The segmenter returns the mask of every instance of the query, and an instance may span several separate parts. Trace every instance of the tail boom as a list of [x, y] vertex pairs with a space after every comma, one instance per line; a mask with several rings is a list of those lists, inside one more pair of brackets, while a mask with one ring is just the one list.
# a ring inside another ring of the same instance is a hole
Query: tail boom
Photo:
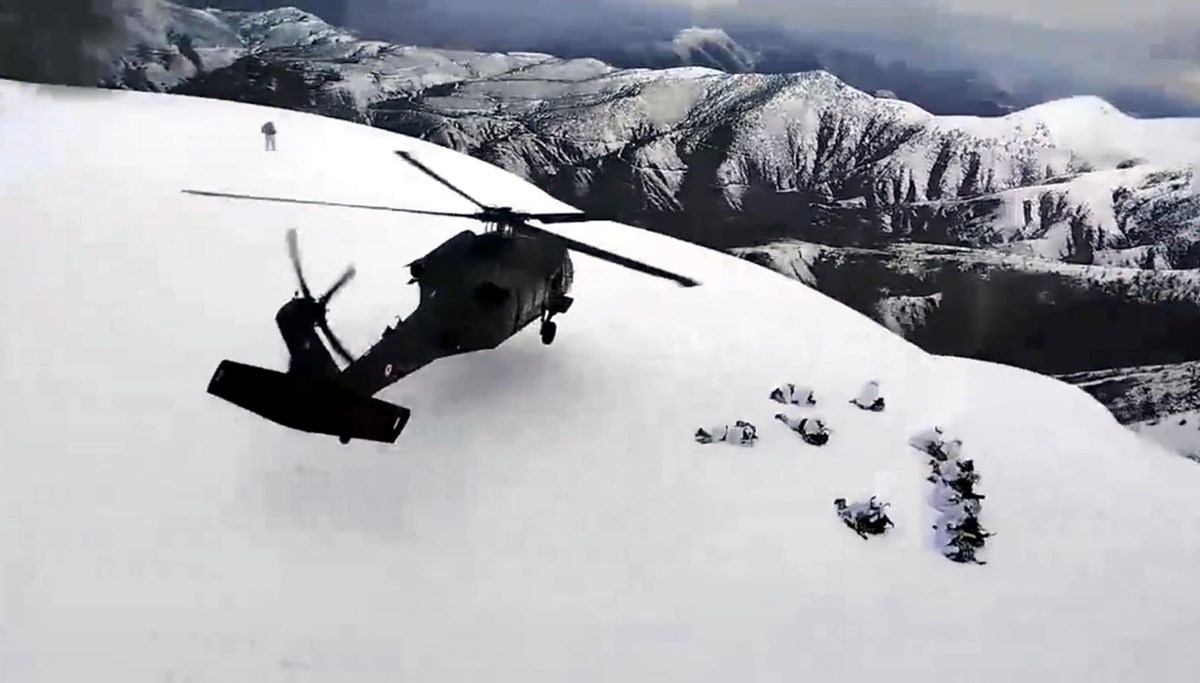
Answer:
[[208, 387], [208, 393], [282, 426], [301, 431], [336, 436], [344, 443], [352, 439], [389, 443], [394, 443], [407, 424], [411, 413], [408, 409], [353, 391], [335, 378], [306, 376], [301, 374], [280, 372], [223, 359], [214, 372]]

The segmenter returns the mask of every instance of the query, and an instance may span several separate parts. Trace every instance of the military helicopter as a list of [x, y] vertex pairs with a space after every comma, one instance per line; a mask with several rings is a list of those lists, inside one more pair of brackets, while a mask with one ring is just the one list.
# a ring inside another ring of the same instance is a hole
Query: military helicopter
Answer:
[[[298, 294], [279, 309], [275, 319], [290, 357], [286, 374], [225, 359], [217, 366], [207, 392], [283, 426], [302, 431], [335, 436], [344, 444], [354, 439], [394, 443], [409, 421], [411, 410], [372, 397], [375, 393], [440, 358], [496, 347], [537, 320], [543, 344], [550, 345], [558, 330], [553, 318], [571, 309], [574, 271], [569, 251], [573, 250], [687, 286], [699, 285], [695, 280], [594, 247], [531, 225], [530, 220], [548, 224], [604, 220], [585, 213], [527, 213], [483, 204], [403, 150], [395, 154], [474, 205], [478, 211], [462, 213], [189, 190], [183, 192], [200, 196], [319, 205], [479, 220], [485, 227], [484, 233], [462, 231], [406, 266], [420, 289], [419, 305], [408, 317], [385, 329], [380, 339], [358, 358], [353, 358], [329, 327], [325, 313], [331, 298], [356, 275], [352, 265], [321, 296], [314, 296], [304, 276], [295, 229], [287, 233], [288, 252], [299, 284]], [[346, 365], [340, 369], [317, 330]]]

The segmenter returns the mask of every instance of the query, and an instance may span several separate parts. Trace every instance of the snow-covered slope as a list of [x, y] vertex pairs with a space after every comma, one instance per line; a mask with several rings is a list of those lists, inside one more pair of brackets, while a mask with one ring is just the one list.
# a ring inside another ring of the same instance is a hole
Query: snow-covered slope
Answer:
[[1200, 464], [1200, 411], [1187, 411], [1180, 413], [1168, 413], [1156, 418], [1131, 424], [1130, 429]]
[[[1200, 511], [1188, 504], [1200, 482], [1196, 465], [1141, 440], [1077, 388], [1020, 370], [928, 355], [832, 299], [737, 258], [617, 224], [579, 224], [562, 231], [699, 278], [704, 286], [685, 289], [582, 256], [576, 257], [576, 301], [551, 348], [529, 330], [494, 351], [442, 360], [381, 394], [414, 410], [409, 428], [395, 447], [337, 441], [282, 430], [204, 394], [207, 379], [222, 357], [281, 368], [284, 361], [272, 317], [295, 287], [283, 247], [285, 230], [298, 228], [310, 279], [326, 282], [352, 261], [360, 276], [332, 305], [331, 322], [352, 349], [360, 352], [391, 319], [416, 305], [403, 265], [469, 224], [348, 210], [230, 202], [179, 193], [191, 187], [459, 210], [462, 200], [394, 159], [393, 149], [408, 149], [486, 200], [555, 211], [563, 205], [502, 170], [431, 144], [340, 121], [240, 104], [153, 94], [57, 91], [3, 83], [0, 88], [0, 206], [7, 241], [0, 257], [4, 405], [0, 417], [0, 670], [5, 683], [77, 680], [570, 681], [929, 681], [953, 673], [979, 682], [1169, 680], [1192, 668], [1200, 617]], [[933, 549], [927, 464], [905, 441], [935, 423], [961, 438], [982, 475], [983, 523], [994, 532], [981, 567], [951, 563]], [[828, 446], [810, 447], [772, 418], [771, 387], [791, 380], [816, 386], [819, 412], [835, 431]], [[831, 501], [874, 494], [891, 503], [895, 530], [865, 543], [839, 523]], [[761, 441], [750, 449], [692, 441], [696, 427], [737, 419], [757, 423]], [[882, 414], [858, 410], [847, 402], [872, 377], [879, 380], [888, 406]], [[279, 127], [279, 152], [264, 153], [257, 127], [270, 117]]]

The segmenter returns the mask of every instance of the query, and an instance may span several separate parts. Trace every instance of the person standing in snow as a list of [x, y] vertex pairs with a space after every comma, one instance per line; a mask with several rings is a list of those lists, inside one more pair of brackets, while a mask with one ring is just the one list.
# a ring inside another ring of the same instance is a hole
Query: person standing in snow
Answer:
[[805, 442], [817, 446], [823, 445], [829, 441], [829, 431], [822, 420], [818, 418], [795, 418], [782, 413], [773, 416], [778, 420], [800, 435]]
[[735, 445], [752, 446], [758, 438], [756, 429], [752, 424], [738, 419], [733, 425], [723, 425], [706, 429], [701, 427], [695, 434], [695, 440], [700, 443], [707, 444], [719, 441], [724, 441]]
[[859, 392], [858, 396], [849, 402], [863, 409], [878, 412], [882, 411], [885, 406], [884, 400], [879, 394], [879, 382], [873, 380], [866, 383]]
[[276, 129], [274, 124], [272, 121], [268, 121], [261, 127], [261, 131], [265, 139], [265, 147], [266, 151], [275, 151], [276, 147], [275, 136], [276, 138]]

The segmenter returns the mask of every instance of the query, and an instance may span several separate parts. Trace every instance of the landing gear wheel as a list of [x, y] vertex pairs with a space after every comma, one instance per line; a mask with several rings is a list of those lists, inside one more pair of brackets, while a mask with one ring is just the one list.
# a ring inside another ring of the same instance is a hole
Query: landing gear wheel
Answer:
[[543, 344], [550, 345], [555, 338], [557, 330], [557, 326], [555, 322], [551, 321], [546, 321], [541, 327], [540, 333]]
[[349, 443], [351, 439], [350, 438], [350, 437], [345, 436], [341, 436], [337, 438], [341, 444], [345, 445]]

